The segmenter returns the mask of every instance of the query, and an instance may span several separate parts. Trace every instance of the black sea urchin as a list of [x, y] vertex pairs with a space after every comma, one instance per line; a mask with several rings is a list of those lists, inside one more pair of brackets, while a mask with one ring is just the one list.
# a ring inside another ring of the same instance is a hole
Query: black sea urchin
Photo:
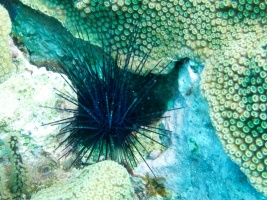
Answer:
[[166, 102], [166, 98], [159, 97], [155, 98], [158, 94], [156, 88], [162, 89], [162, 84], [160, 84], [166, 75], [157, 75], [151, 74], [152, 70], [147, 71], [143, 74], [145, 64], [149, 54], [143, 55], [140, 63], [133, 68], [134, 64], [135, 51], [134, 38], [129, 43], [128, 52], [122, 57], [118, 52], [111, 56], [111, 48], [106, 48], [103, 54], [97, 53], [90, 44], [85, 45], [78, 45], [73, 43], [67, 42], [69, 47], [61, 47], [64, 54], [71, 56], [70, 60], [61, 58], [59, 62], [62, 69], [71, 82], [65, 79], [67, 83], [76, 94], [77, 98], [68, 94], [58, 91], [58, 95], [68, 101], [77, 106], [77, 109], [64, 109], [65, 111], [73, 113], [73, 117], [50, 123], [49, 125], [66, 124], [60, 131], [59, 135], [66, 135], [65, 139], [61, 142], [59, 146], [66, 146], [63, 157], [75, 151], [76, 157], [73, 163], [76, 164], [87, 161], [93, 157], [96, 161], [103, 159], [111, 159], [131, 167], [135, 166], [140, 158], [145, 161], [143, 153], [146, 148], [142, 142], [144, 138], [163, 145], [159, 138], [167, 135], [168, 131], [163, 128], [156, 127], [153, 123], [163, 118], [163, 115], [167, 107]]

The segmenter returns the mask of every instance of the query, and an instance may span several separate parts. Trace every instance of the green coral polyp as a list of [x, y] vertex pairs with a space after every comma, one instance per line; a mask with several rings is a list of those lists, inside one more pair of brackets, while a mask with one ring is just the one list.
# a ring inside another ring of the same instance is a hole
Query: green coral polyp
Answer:
[[261, 160], [263, 158], [263, 154], [261, 152], [257, 152], [256, 155], [257, 158]]
[[245, 154], [248, 158], [252, 157], [252, 155], [253, 155], [251, 151], [247, 150], [246, 149]]
[[249, 144], [253, 142], [253, 138], [250, 136], [246, 136], [245, 141], [245, 142]]
[[[265, 113], [261, 113], [259, 116], [261, 120], [266, 120], [267, 119], [267, 115]], [[259, 121], [258, 123], [260, 123]]]
[[[267, 179], [267, 172], [264, 172], [260, 175], [265, 179]], [[266, 163], [264, 162], [266, 166], [267, 162]]]
[[243, 142], [244, 141], [238, 138], [236, 139], [235, 140], [235, 144], [238, 145], [242, 144]]
[[259, 159], [256, 157], [252, 157], [252, 159], [253, 163], [258, 164], [259, 163]]
[[263, 129], [267, 129], [267, 122], [263, 121], [262, 123], [261, 121], [261, 126]]
[[250, 128], [246, 126], [244, 126], [242, 130], [243, 130], [244, 133], [249, 133], [250, 132]]
[[263, 141], [261, 140], [263, 139], [257, 138], [256, 141], [256, 145], [260, 147], [264, 145]]
[[256, 169], [256, 165], [254, 164], [250, 164], [249, 167], [249, 169], [253, 171], [254, 170]]
[[257, 149], [256, 145], [252, 144], [250, 145], [249, 146], [249, 150], [253, 151], [254, 153]]
[[265, 133], [263, 134], [262, 135], [262, 139], [266, 141], [267, 141], [267, 134]]
[[239, 147], [239, 148], [241, 151], [245, 151], [247, 149], [247, 145], [245, 144], [241, 144]]
[[242, 122], [237, 122], [237, 126], [238, 128], [242, 128], [244, 125], [244, 123]]

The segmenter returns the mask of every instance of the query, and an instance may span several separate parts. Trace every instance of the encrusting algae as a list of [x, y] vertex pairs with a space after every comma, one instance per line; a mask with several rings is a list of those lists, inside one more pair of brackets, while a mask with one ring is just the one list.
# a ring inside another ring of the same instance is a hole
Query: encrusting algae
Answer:
[[169, 194], [169, 193], [166, 188], [163, 182], [166, 180], [164, 177], [150, 177], [150, 176], [148, 173], [144, 176], [140, 176], [145, 183], [146, 191], [148, 197], [159, 196], [163, 197], [167, 197]]

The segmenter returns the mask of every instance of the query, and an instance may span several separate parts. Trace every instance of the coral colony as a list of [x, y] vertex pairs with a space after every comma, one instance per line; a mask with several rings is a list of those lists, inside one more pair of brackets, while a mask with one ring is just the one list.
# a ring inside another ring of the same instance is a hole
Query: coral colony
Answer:
[[[55, 0], [44, 1], [40, 0], [21, 0], [22, 3], [29, 6], [57, 19], [70, 31], [75, 35], [76, 29], [73, 24], [77, 25], [82, 32], [95, 33], [100, 28], [105, 34], [109, 31], [106, 25], [113, 23], [115, 36], [112, 41], [115, 47], [123, 49], [123, 52], [127, 52], [126, 38], [131, 33], [130, 28], [133, 21], [141, 18], [141, 32], [136, 41], [143, 52], [155, 44], [147, 62], [147, 66], [153, 66], [159, 59], [168, 60], [168, 58], [183, 58], [187, 57], [198, 62], [203, 62], [205, 66], [202, 75], [201, 89], [210, 106], [210, 115], [217, 134], [225, 150], [231, 159], [238, 165], [256, 189], [267, 196], [267, 151], [266, 144], [267, 138], [266, 131], [267, 127], [266, 120], [266, 98], [267, 82], [266, 78], [267, 68], [266, 51], [267, 39], [267, 2], [258, 0], [195, 0], [149, 1], [145, 0], [121, 1]], [[117, 20], [111, 21], [108, 14], [102, 11], [108, 11], [113, 13]], [[98, 40], [91, 43], [101, 45]], [[135, 137], [128, 137], [129, 142]], [[3, 59], [7, 64], [8, 69], [8, 61]], [[107, 101], [110, 106], [112, 101]]]

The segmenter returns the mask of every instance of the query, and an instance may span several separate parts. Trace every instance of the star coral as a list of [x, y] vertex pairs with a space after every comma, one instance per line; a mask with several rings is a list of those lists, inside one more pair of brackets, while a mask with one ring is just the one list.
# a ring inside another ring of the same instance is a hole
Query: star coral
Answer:
[[11, 31], [11, 22], [8, 13], [4, 7], [0, 5], [0, 83], [1, 83], [7, 79], [12, 71], [12, 64], [11, 53], [9, 47], [8, 40], [8, 36]]
[[[132, 31], [132, 24], [138, 21], [141, 32], [137, 41], [141, 51], [145, 51], [153, 46], [153, 50], [151, 54], [151, 62], [168, 57], [179, 58], [189, 57], [198, 61], [203, 61], [213, 55], [214, 51], [219, 50], [233, 40], [240, 39], [242, 31], [248, 32], [255, 31], [258, 23], [262, 25], [266, 24], [266, 15], [265, 11], [266, 3], [258, 1], [232, 1], [228, 0], [222, 1], [192, 0], [188, 1], [180, 0], [161, 1], [157, 0], [147, 1], [148, 0], [123, 1], [125, 0], [115, 1], [77, 0], [73, 3], [68, 0], [60, 1], [49, 1], [37, 0], [33, 1], [25, 0], [20, 0], [24, 3], [32, 7], [59, 19], [74, 35], [76, 31], [74, 24], [79, 26], [79, 28], [93, 33], [102, 31], [109, 39], [110, 29], [110, 22], [117, 37], [112, 38], [115, 48], [124, 51], [127, 43], [126, 38]], [[93, 42], [100, 45], [98, 40]]]
[[[252, 33], [247, 33], [242, 35], [242, 39], [235, 41], [222, 53], [218, 53], [216, 58], [212, 58], [206, 63], [206, 67], [202, 75], [202, 90], [204, 95], [207, 99], [210, 107], [210, 113], [211, 119], [224, 148], [232, 160], [238, 164], [240, 168], [247, 176], [254, 187], [265, 195], [267, 195], [267, 127], [266, 119], [267, 99], [267, 71], [266, 48], [267, 42], [266, 38], [258, 38]], [[248, 44], [253, 44], [253, 49], [248, 48]]]
[[125, 168], [113, 161], [103, 161], [96, 164], [89, 166], [81, 171], [81, 172], [76, 178], [72, 178], [72, 180], [68, 180], [65, 182], [61, 182], [49, 188], [40, 191], [33, 195], [32, 200], [55, 199], [65, 199], [88, 200], [108, 199], [113, 200], [119, 200], [123, 199], [128, 200], [132, 200], [136, 199], [134, 193], [128, 174]]
[[[110, 22], [109, 15], [104, 11], [113, 12], [118, 20], [111, 21], [118, 36], [115, 40], [117, 47], [123, 47], [125, 42], [125, 36], [131, 32], [131, 25], [135, 19], [140, 21], [141, 28], [140, 43], [143, 48], [151, 46], [154, 42], [159, 45], [156, 49], [162, 48], [166, 51], [157, 54], [157, 57], [169, 55], [166, 50], [173, 48], [184, 48], [184, 46], [194, 51], [201, 56], [210, 56], [210, 50], [215, 50], [220, 48], [224, 42], [225, 38], [230, 36], [226, 32], [233, 36], [234, 26], [238, 27], [240, 23], [250, 24], [256, 19], [266, 23], [265, 3], [254, 1], [250, 3], [243, 1], [237, 2], [228, 0], [222, 1], [193, 0], [189, 1], [179, 0], [162, 1], [156, 0], [149, 1], [145, 0], [125, 1], [121, 0], [117, 1], [77, 0], [72, 3], [68, 0], [58, 1], [51, 1], [37, 0], [33, 1], [25, 0], [20, 0], [24, 3], [58, 19], [66, 25], [68, 29], [74, 29], [73, 24], [77, 24], [83, 29], [95, 31], [102, 31], [107, 34]], [[184, 52], [180, 49], [177, 53], [181, 56], [188, 56], [189, 52]], [[171, 38], [177, 43], [175, 47], [171, 45]]]
[[[141, 51], [145, 51], [149, 46], [154, 46], [151, 56], [151, 62], [161, 59], [166, 60], [170, 57], [175, 59], [187, 57], [206, 64], [202, 76], [201, 89], [209, 104], [211, 119], [218, 135], [226, 151], [233, 161], [237, 163], [257, 190], [267, 195], [267, 150], [265, 145], [267, 140], [266, 131], [267, 127], [266, 120], [266, 70], [266, 58], [267, 16], [266, 10], [267, 1], [253, 0], [240, 0], [236, 1], [228, 0], [172, 0], [166, 1], [162, 0], [104, 1], [89, 0], [77, 1], [73, 4], [66, 1], [50, 1], [36, 0], [31, 2], [27, 0], [20, 0], [34, 8], [41, 10], [49, 9], [51, 15], [58, 19], [75, 35], [74, 23], [82, 29], [88, 30], [92, 33], [100, 31], [108, 36], [110, 30], [105, 29], [106, 25], [112, 23], [116, 37], [112, 38], [112, 43], [123, 51], [126, 42], [124, 37], [131, 32], [131, 24], [138, 21], [141, 32], [137, 41]], [[110, 20], [110, 12], [116, 20]]]

